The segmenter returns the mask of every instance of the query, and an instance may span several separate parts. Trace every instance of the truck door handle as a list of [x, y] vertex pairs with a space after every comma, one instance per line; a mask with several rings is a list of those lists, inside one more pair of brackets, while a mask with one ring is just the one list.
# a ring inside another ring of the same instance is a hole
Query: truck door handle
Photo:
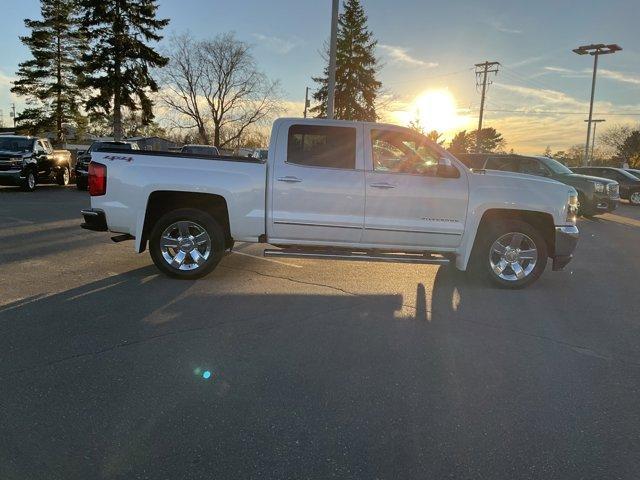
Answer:
[[299, 183], [303, 180], [297, 177], [289, 176], [284, 176], [286, 177], [281, 177], [277, 178], [278, 181], [290, 183]]
[[388, 183], [385, 182], [381, 183], [373, 183], [369, 185], [374, 188], [389, 189], [395, 188], [395, 185]]

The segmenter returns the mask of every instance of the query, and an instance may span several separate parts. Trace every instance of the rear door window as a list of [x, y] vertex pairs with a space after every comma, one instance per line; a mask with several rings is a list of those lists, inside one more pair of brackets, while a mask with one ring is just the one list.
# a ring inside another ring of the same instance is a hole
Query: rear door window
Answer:
[[287, 163], [298, 165], [313, 167], [349, 169], [355, 169], [356, 155], [356, 129], [352, 127], [343, 127], [308, 125], [292, 125], [289, 129], [287, 152]]

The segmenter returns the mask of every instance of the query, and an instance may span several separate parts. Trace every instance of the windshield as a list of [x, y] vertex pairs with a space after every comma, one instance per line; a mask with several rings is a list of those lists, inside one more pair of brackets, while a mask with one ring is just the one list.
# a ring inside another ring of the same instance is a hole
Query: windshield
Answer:
[[29, 138], [13, 137], [0, 137], [0, 150], [6, 151], [19, 152], [23, 152], [32, 151], [33, 145], [34, 140]]
[[559, 174], [572, 174], [573, 172], [567, 167], [561, 163], [551, 158], [545, 158], [541, 159], [546, 166], [551, 169], [554, 173]]
[[628, 169], [630, 170], [625, 170], [629, 173], [638, 178], [640, 178], [640, 170], [634, 169]]

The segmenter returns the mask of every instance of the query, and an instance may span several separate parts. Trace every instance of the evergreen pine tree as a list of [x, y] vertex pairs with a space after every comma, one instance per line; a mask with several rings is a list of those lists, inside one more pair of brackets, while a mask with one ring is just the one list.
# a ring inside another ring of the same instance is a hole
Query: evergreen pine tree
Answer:
[[30, 36], [21, 37], [21, 41], [29, 48], [32, 58], [20, 64], [16, 80], [11, 90], [15, 94], [26, 97], [28, 106], [16, 119], [20, 128], [33, 135], [48, 130], [55, 130], [58, 143], [64, 141], [64, 124], [75, 119], [78, 113], [78, 100], [79, 95], [77, 75], [73, 72], [82, 48], [81, 36], [78, 27], [74, 0], [41, 0], [41, 20], [25, 20], [25, 25], [31, 32]]
[[[336, 70], [335, 119], [370, 121], [374, 121], [378, 118], [375, 107], [375, 103], [381, 84], [376, 78], [378, 68], [375, 53], [376, 41], [367, 26], [367, 18], [359, 0], [345, 0], [344, 9], [339, 18], [337, 42]], [[328, 66], [326, 66], [323, 77], [312, 78], [320, 87], [312, 96], [318, 103], [311, 111], [319, 117], [325, 117], [327, 108], [328, 80]]]
[[97, 92], [86, 101], [86, 110], [95, 111], [100, 110], [112, 116], [114, 137], [118, 140], [123, 139], [123, 107], [133, 111], [141, 110], [143, 124], [149, 124], [153, 119], [153, 104], [148, 92], [158, 92], [158, 84], [151, 75], [150, 68], [166, 66], [168, 60], [152, 48], [148, 43], [162, 40], [159, 32], [169, 23], [169, 19], [157, 19], [157, 7], [156, 0], [78, 0], [82, 15], [82, 27], [84, 32], [91, 41], [89, 48], [82, 57], [83, 81], [81, 85]]

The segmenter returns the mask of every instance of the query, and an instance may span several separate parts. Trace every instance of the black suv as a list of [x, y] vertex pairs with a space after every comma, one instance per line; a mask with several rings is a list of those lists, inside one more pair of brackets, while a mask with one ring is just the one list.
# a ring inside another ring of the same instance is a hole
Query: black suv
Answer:
[[584, 175], [575, 173], [561, 163], [549, 157], [527, 156], [504, 154], [463, 154], [456, 156], [470, 168], [497, 170], [540, 176], [550, 178], [575, 188], [578, 193], [580, 205], [579, 214], [586, 216], [591, 216], [616, 210], [619, 199], [618, 183], [609, 179]]
[[0, 136], [0, 185], [11, 186], [18, 186], [27, 191], [33, 191], [38, 183], [49, 181], [62, 185], [67, 185], [71, 177], [71, 154], [65, 150], [53, 150], [49, 139], [26, 136], [12, 136]]
[[81, 152], [79, 152], [75, 169], [76, 181], [76, 185], [79, 190], [87, 190], [88, 186], [88, 169], [91, 158], [91, 153], [99, 151], [103, 149], [128, 151], [135, 150], [139, 150], [139, 146], [135, 143], [122, 141], [97, 141], [92, 143], [88, 150]]
[[637, 206], [640, 205], [640, 179], [631, 173], [622, 168], [606, 167], [577, 167], [572, 169], [577, 173], [595, 175], [609, 179], [614, 180], [620, 184], [620, 197], [629, 201], [633, 205]]

